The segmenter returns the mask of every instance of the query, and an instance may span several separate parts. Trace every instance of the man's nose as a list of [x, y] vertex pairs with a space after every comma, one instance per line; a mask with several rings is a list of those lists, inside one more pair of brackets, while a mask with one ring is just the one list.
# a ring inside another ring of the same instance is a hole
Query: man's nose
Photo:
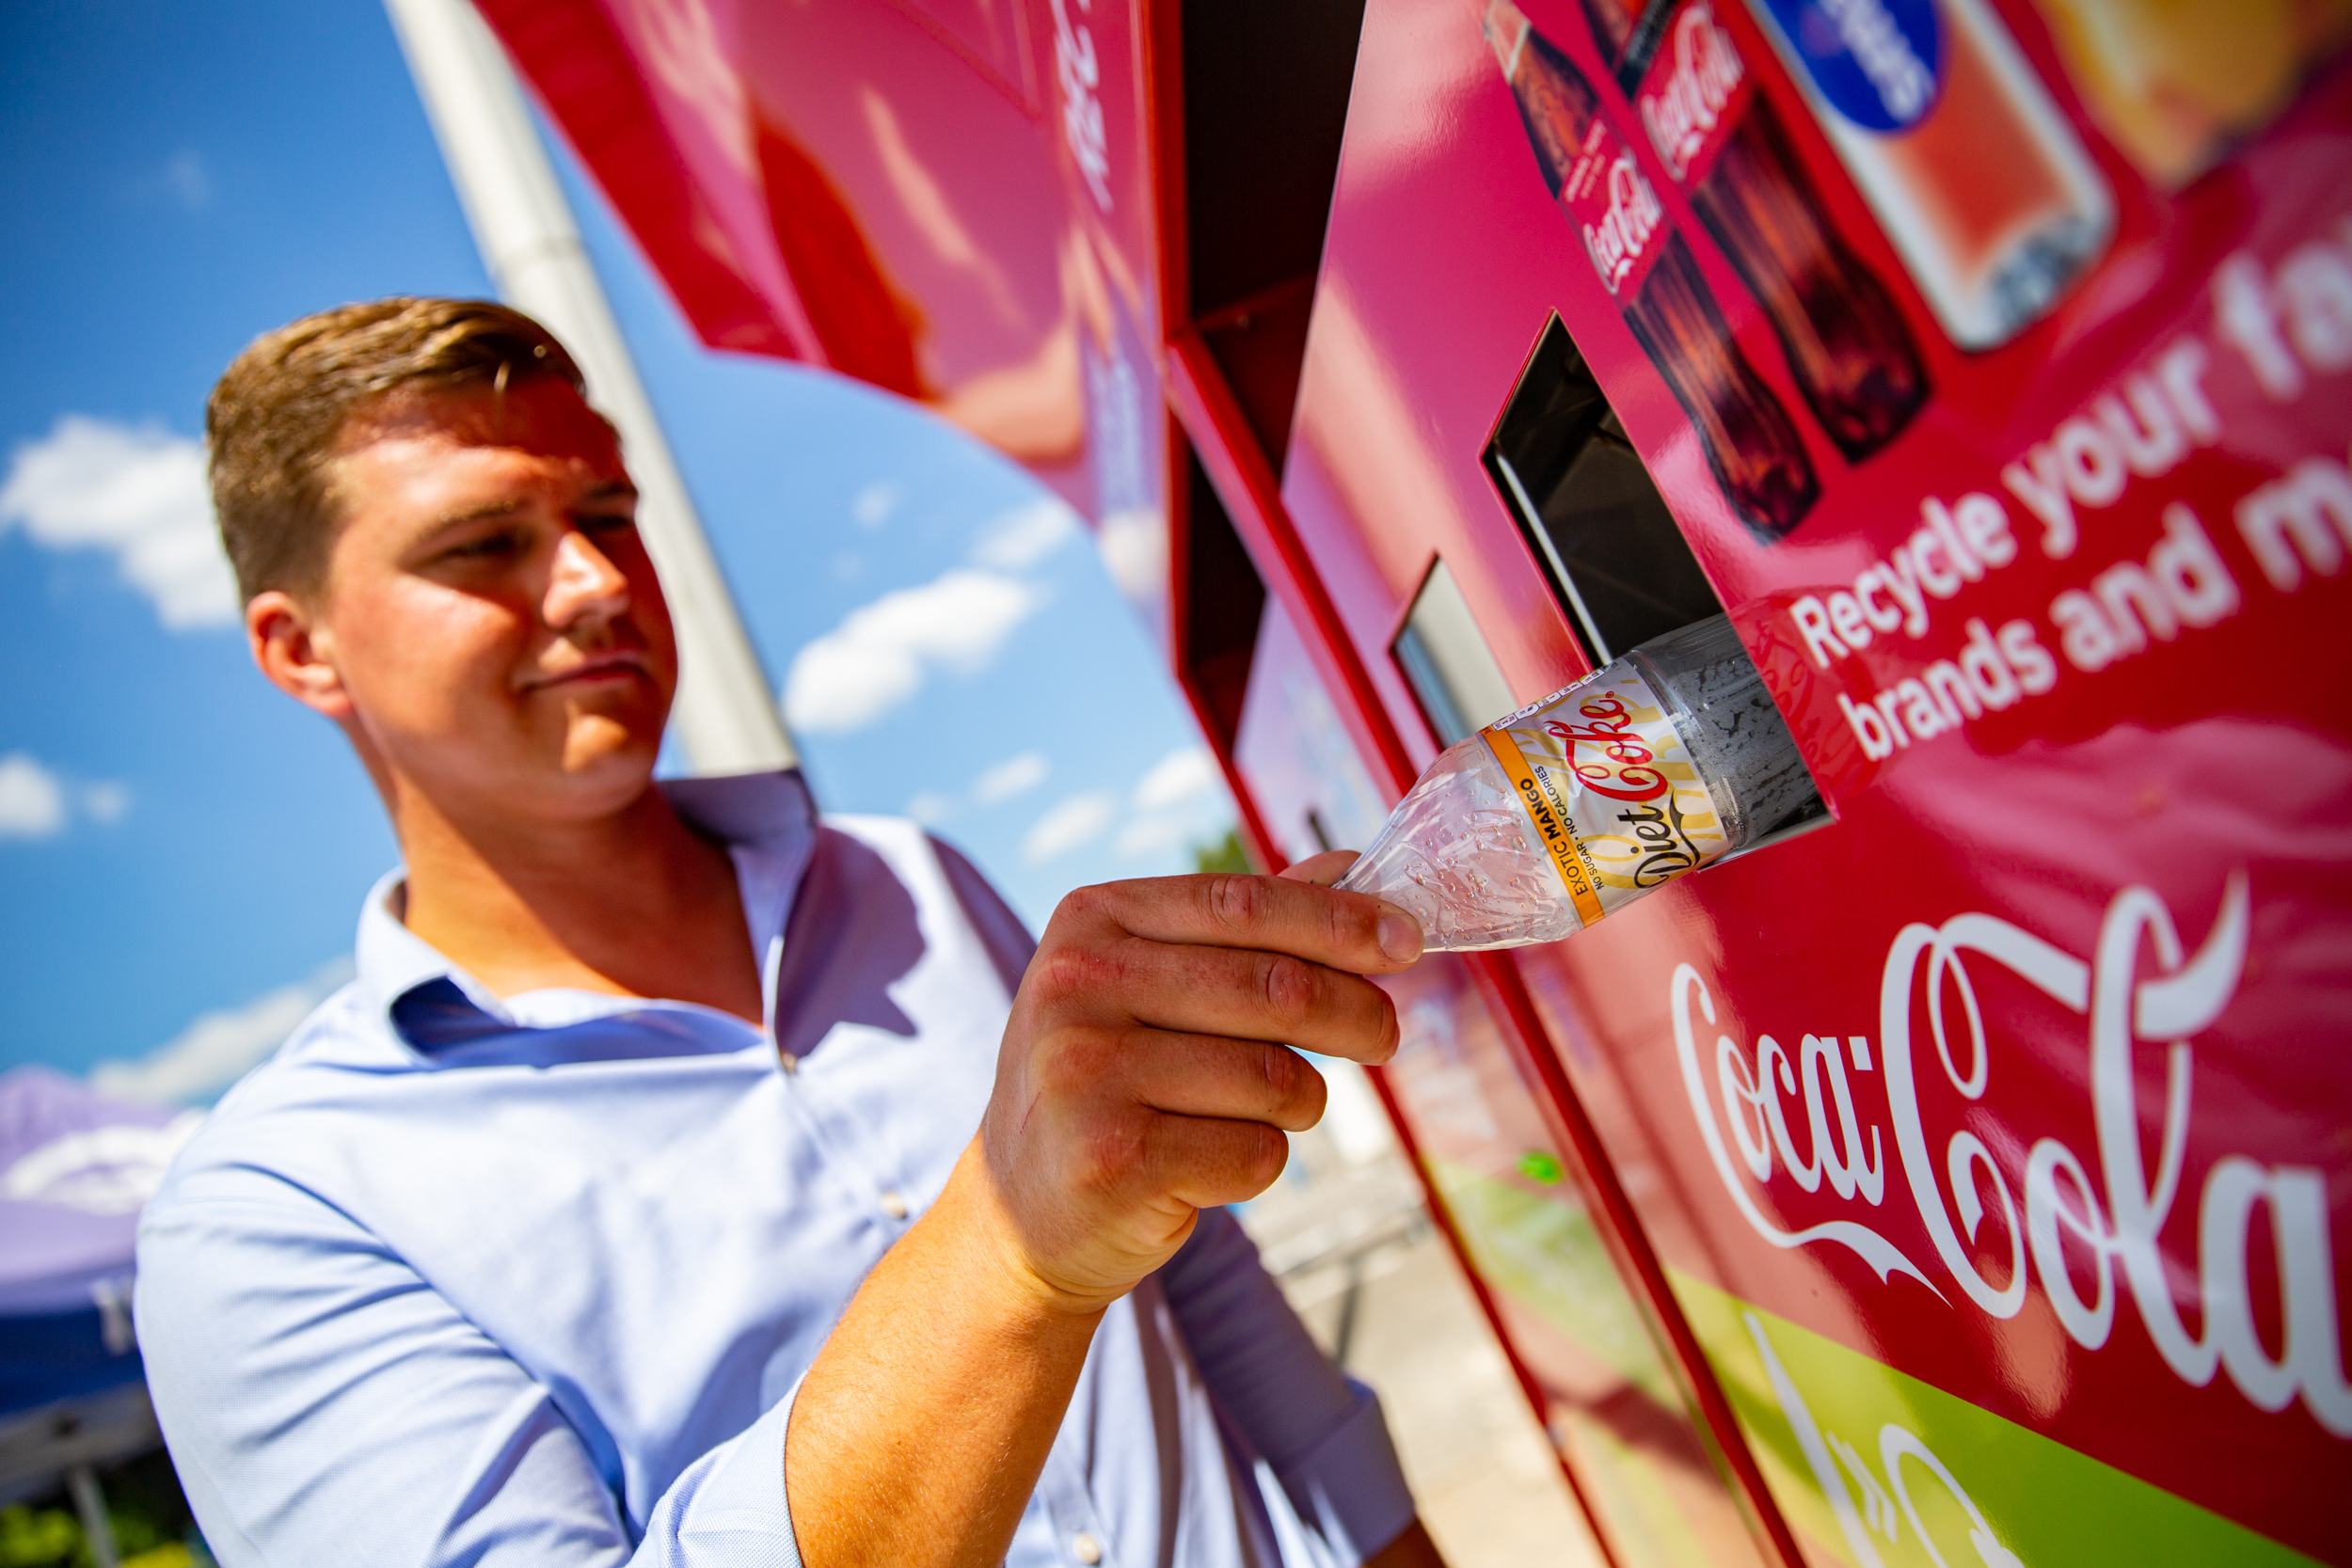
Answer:
[[626, 575], [581, 531], [570, 529], [559, 538], [543, 610], [548, 626], [561, 629], [580, 622], [608, 620], [622, 613], [629, 606], [629, 586]]

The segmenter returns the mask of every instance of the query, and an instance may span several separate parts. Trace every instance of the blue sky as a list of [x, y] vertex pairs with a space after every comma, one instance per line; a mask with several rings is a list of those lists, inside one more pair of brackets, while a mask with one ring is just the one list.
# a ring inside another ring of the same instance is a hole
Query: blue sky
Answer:
[[[91, 1], [0, 7], [0, 201], [19, 215], [0, 260], [0, 1067], [43, 1061], [127, 1091], [200, 1098], [342, 974], [359, 897], [396, 854], [371, 791], [336, 733], [264, 686], [250, 667], [206, 544], [192, 448], [212, 378], [250, 337], [309, 309], [386, 293], [489, 292], [383, 11], [366, 0], [208, 8]], [[976, 857], [1035, 926], [1069, 886], [1190, 868], [1189, 845], [1222, 835], [1232, 813], [1157, 657], [1072, 519], [1021, 471], [908, 406], [819, 372], [704, 352], [559, 150], [590, 247], [773, 682], [791, 687], [809, 773], [828, 810], [922, 813]]]

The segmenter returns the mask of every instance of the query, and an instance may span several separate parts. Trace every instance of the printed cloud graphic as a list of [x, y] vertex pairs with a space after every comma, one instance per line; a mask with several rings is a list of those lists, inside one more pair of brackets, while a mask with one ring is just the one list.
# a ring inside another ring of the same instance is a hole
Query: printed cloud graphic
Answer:
[[968, 675], [987, 667], [1013, 630], [1046, 602], [1041, 589], [998, 573], [960, 566], [923, 585], [893, 592], [849, 613], [837, 627], [803, 646], [792, 660], [785, 684], [784, 707], [788, 724], [804, 733], [844, 733], [866, 727], [911, 700], [936, 668]]
[[101, 548], [115, 555], [121, 578], [150, 600], [164, 626], [176, 631], [234, 626], [240, 610], [233, 577], [220, 546], [210, 506], [200, 443], [155, 426], [135, 427], [74, 413], [60, 417], [48, 436], [17, 447], [0, 498], [0, 528], [22, 527], [32, 541], [49, 549]]

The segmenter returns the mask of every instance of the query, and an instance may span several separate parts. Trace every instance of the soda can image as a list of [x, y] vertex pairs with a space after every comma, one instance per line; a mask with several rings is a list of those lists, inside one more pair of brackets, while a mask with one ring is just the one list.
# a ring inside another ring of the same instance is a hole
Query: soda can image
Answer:
[[1863, 462], [1899, 435], [1929, 396], [1929, 381], [1910, 329], [1889, 291], [1839, 234], [1800, 163], [1776, 110], [1759, 94], [1739, 44], [1717, 19], [1716, 0], [1583, 0], [1597, 46], [1615, 74], [1667, 176], [1687, 190], [1693, 211], [1771, 319], [1800, 393], [1848, 462]]
[[2141, 173], [2164, 189], [2180, 189], [2220, 161], [2245, 140], [2259, 134], [2296, 100], [2311, 75], [2352, 40], [2352, 0], [2034, 0], [2086, 109]]
[[1947, 337], [1965, 351], [1995, 349], [2045, 315], [2107, 246], [2116, 226], [2113, 193], [2058, 106], [1984, 0], [1748, 0], [1766, 33]]

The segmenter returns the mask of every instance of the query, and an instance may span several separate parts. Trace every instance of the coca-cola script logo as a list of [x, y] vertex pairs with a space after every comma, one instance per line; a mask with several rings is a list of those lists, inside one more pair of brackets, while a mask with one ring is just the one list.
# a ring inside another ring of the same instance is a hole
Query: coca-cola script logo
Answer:
[[[1584, 698], [1576, 710], [1583, 722], [1546, 721], [1543, 732], [1557, 741], [1582, 792], [1622, 804], [1625, 809], [1579, 815], [1578, 836], [1591, 857], [1596, 876], [1606, 885], [1647, 889], [1705, 863], [1711, 851], [1694, 837], [1682, 801], [1644, 734], [1640, 719], [1623, 697], [1606, 691]], [[1712, 808], [1702, 788], [1695, 791], [1702, 811]]]
[[1620, 148], [1605, 177], [1607, 207], [1597, 222], [1586, 221], [1581, 227], [1582, 239], [1600, 278], [1613, 297], [1641, 261], [1664, 214], [1658, 196], [1636, 166], [1630, 150]]
[[[1716, 1022], [1716, 1005], [1698, 971], [1685, 963], [1671, 977], [1671, 1011], [1684, 1086], [1710, 1161], [1748, 1227], [1772, 1246], [1840, 1245], [1861, 1257], [1883, 1281], [1903, 1273], [1948, 1301], [1941, 1277], [1994, 1318], [2014, 1317], [2037, 1276], [2067, 1334], [2088, 1351], [2105, 1345], [2126, 1293], [2164, 1361], [2184, 1382], [2201, 1387], [2220, 1370], [2257, 1408], [2278, 1412], [2297, 1399], [2329, 1433], [2352, 1438], [2352, 1398], [2342, 1354], [2324, 1172], [2233, 1152], [2211, 1165], [2199, 1200], [2195, 1261], [2164, 1256], [2158, 1241], [2179, 1197], [2191, 1111], [2192, 1036], [2213, 1023], [2233, 997], [2244, 969], [2250, 919], [2244, 874], [2232, 877], [2205, 942], [2189, 957], [2164, 902], [2147, 887], [2127, 887], [2111, 901], [2089, 962], [2000, 918], [1979, 912], [1903, 927], [1887, 952], [1880, 990], [1879, 1052], [1899, 1178], [1934, 1248], [1937, 1278], [1886, 1237], [1867, 1212], [1884, 1202], [1889, 1175], [1881, 1127], [1859, 1114], [1850, 1075], [1873, 1071], [1868, 1037], [1804, 1037], [1794, 1056], [1769, 1034], [1751, 1050], [1718, 1033], [1703, 1058], [1699, 1028]], [[1966, 964], [1972, 955], [1998, 963], [2087, 1022], [2087, 1074], [2096, 1144], [2090, 1163], [2055, 1136], [2031, 1142], [1994, 1125], [1994, 1143], [2024, 1157], [2015, 1173], [1975, 1131], [1957, 1131], [1935, 1151], [1923, 1120], [1912, 1025], [1922, 988], [1936, 1063], [1952, 1089], [1990, 1113], [1997, 1033], [1980, 1006]], [[2259, 1331], [2249, 1272], [2253, 1224], [2268, 1209], [2283, 1330], [2275, 1355]], [[1772, 1223], [1756, 1200], [1784, 1179], [1808, 1196], [1823, 1187], [1862, 1212], [1789, 1230]], [[2157, 1147], [2144, 1147], [2134, 1054], [2140, 1044], [2162, 1047], [2166, 1067]], [[1981, 1273], [1961, 1237], [1976, 1241], [1989, 1218], [2008, 1243], [2007, 1267]], [[1804, 1138], [1794, 1135], [1785, 1096], [1802, 1100]], [[2162, 973], [2137, 974], [2142, 943], [2153, 946]], [[2196, 1335], [2183, 1323], [2182, 1297], [2202, 1309]]]
[[1710, 6], [1703, 1], [1689, 7], [1675, 23], [1670, 52], [1653, 68], [1639, 95], [1639, 115], [1656, 150], [1676, 182], [1685, 182], [1706, 171], [1700, 161], [1719, 127], [1727, 122], [1734, 99], [1748, 77], [1734, 40], [1717, 22]]
[[[1656, 767], [1656, 755], [1643, 738], [1633, 713], [1622, 698], [1611, 692], [1585, 698], [1577, 712], [1586, 722], [1581, 725], [1553, 721], [1545, 723], [1544, 732], [1561, 742], [1570, 768], [1585, 790], [1617, 800], [1646, 802], [1666, 792], [1669, 782]], [[1595, 755], [1580, 761], [1580, 749], [1590, 747]]]

